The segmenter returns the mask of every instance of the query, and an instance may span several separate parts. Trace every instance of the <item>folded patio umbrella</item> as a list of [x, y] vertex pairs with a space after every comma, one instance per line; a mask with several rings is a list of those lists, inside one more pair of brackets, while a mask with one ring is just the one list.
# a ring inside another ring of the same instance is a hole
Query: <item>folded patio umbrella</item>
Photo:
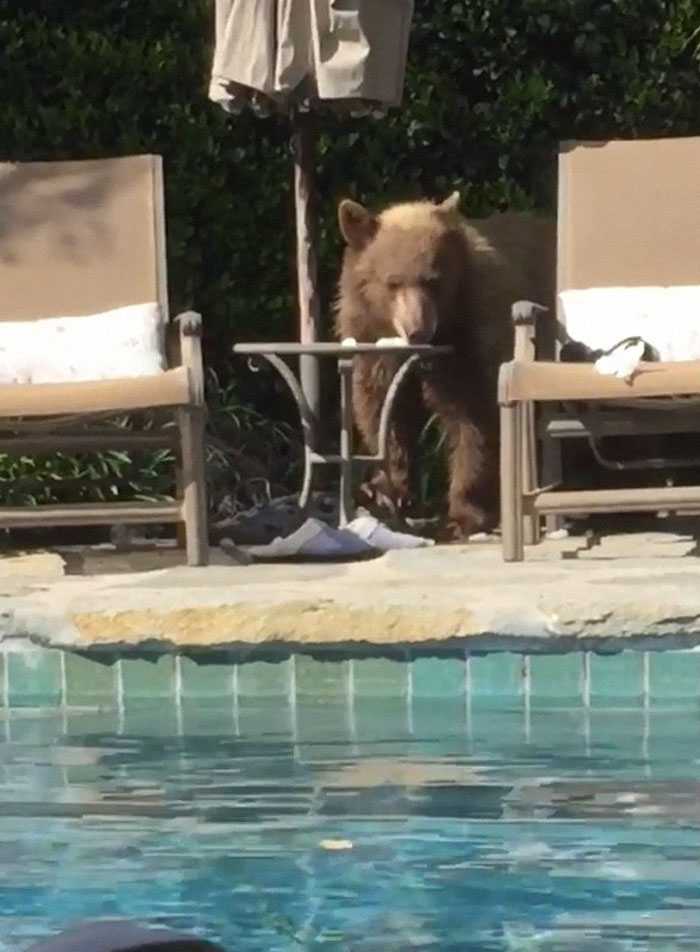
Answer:
[[[384, 108], [401, 104], [406, 60], [414, 0], [215, 0], [216, 36], [209, 96], [230, 112], [237, 113], [248, 105], [257, 113], [281, 112], [292, 118], [292, 144], [295, 166], [295, 202], [297, 229], [297, 269], [301, 343], [317, 342], [321, 324], [314, 236], [315, 226], [312, 211], [314, 192], [314, 160], [313, 131], [307, 114], [323, 105], [343, 109], [355, 115], [365, 113], [382, 114]], [[301, 384], [313, 415], [317, 418], [320, 406], [319, 375], [315, 358], [301, 358]]]
[[124, 920], [90, 922], [82, 924], [32, 946], [27, 952], [160, 952], [223, 952], [221, 947], [191, 935], [175, 932], [168, 929], [150, 929]]
[[413, 0], [216, 0], [216, 41], [210, 89], [210, 97], [234, 112], [249, 102], [287, 109], [296, 104], [309, 106], [314, 100], [347, 101], [355, 106], [358, 99], [390, 107], [401, 103]]

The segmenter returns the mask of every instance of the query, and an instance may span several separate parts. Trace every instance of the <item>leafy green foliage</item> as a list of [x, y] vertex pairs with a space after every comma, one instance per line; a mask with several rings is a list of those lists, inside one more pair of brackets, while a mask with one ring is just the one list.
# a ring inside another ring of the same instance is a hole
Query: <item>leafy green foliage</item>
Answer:
[[[54, 159], [152, 151], [165, 155], [170, 284], [174, 310], [194, 307], [205, 315], [207, 359], [224, 382], [235, 368], [237, 406], [254, 403], [262, 418], [285, 416], [279, 388], [262, 375], [256, 379], [227, 357], [233, 340], [295, 338], [294, 233], [287, 123], [282, 119], [231, 118], [206, 98], [214, 24], [211, 0], [32, 0], [0, 0], [0, 159], [9, 160]], [[323, 297], [330, 304], [340, 251], [335, 216], [336, 201], [345, 194], [373, 203], [421, 195], [442, 196], [459, 187], [468, 213], [475, 215], [506, 207], [553, 207], [556, 145], [563, 138], [700, 134], [700, 4], [695, 0], [416, 0], [404, 106], [382, 121], [321, 116], [318, 120], [319, 248]], [[132, 485], [160, 492], [160, 476], [136, 470]], [[13, 468], [0, 463], [0, 477], [14, 480], [40, 464], [26, 461]], [[81, 481], [83, 464], [54, 461], [52, 470]], [[122, 459], [103, 459], [101, 468], [126, 465]]]
[[[241, 402], [235, 379], [222, 386], [214, 372], [210, 370], [207, 381], [207, 400], [209, 411], [206, 453], [210, 503], [218, 516], [227, 516], [284, 493], [289, 482], [296, 484], [301, 477], [301, 443], [293, 425], [268, 418], [248, 403]], [[60, 452], [49, 455], [15, 457], [0, 455], [0, 497], [3, 505], [38, 505], [51, 503], [142, 500], [161, 500], [174, 497], [174, 455], [168, 448], [137, 452], [111, 451], [70, 455]], [[137, 421], [140, 429], [153, 430], [164, 422], [152, 416], [136, 421], [126, 418], [111, 421], [115, 431], [132, 428]]]
[[209, 499], [216, 501], [217, 515], [230, 516], [241, 510], [285, 494], [289, 486], [297, 488], [302, 476], [302, 448], [298, 428], [285, 421], [278, 421], [262, 413], [250, 404], [241, 401], [238, 380], [234, 377], [222, 385], [216, 374], [211, 370], [208, 375], [207, 402], [209, 411], [208, 448]]
[[139, 458], [120, 451], [113, 451], [75, 456], [69, 456], [63, 453], [32, 457], [0, 457], [0, 497], [5, 505], [37, 505], [47, 503], [103, 501], [109, 502], [136, 499], [165, 499], [172, 493], [172, 457], [168, 450], [160, 450]]

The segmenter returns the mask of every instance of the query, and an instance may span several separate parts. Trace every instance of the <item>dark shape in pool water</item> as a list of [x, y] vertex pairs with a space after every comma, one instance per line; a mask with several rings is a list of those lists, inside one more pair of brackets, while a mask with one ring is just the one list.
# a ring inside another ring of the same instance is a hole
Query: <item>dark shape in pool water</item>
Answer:
[[162, 702], [117, 714], [15, 715], [0, 722], [0, 950], [16, 952], [79, 920], [127, 917], [197, 934], [223, 944], [231, 952], [284, 952], [319, 948], [357, 952], [542, 950], [546, 952], [696, 949], [700, 943], [700, 734], [696, 708], [642, 711], [641, 707], [583, 712], [578, 702], [524, 712], [513, 699], [474, 706], [467, 721], [463, 705], [449, 701], [415, 701], [409, 717], [403, 700], [371, 701], [371, 717], [360, 705], [351, 721], [341, 705], [302, 704], [292, 712], [278, 699], [243, 703], [235, 718], [229, 706], [186, 706], [176, 714]]

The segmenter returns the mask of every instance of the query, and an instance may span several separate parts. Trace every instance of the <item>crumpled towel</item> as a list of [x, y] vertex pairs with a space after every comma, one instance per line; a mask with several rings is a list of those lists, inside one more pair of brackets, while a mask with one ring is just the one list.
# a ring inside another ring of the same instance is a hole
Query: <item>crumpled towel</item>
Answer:
[[609, 375], [629, 381], [632, 379], [642, 360], [644, 353], [647, 348], [645, 341], [640, 338], [629, 338], [621, 342], [596, 360], [594, 365], [597, 372], [603, 375]]
[[434, 540], [420, 536], [395, 531], [390, 529], [373, 516], [363, 514], [352, 521], [346, 529], [368, 543], [374, 548], [384, 552], [397, 549], [425, 547], [435, 545]]
[[391, 530], [374, 517], [367, 515], [356, 517], [345, 529], [333, 528], [318, 519], [309, 518], [290, 536], [275, 538], [270, 544], [247, 547], [246, 552], [256, 560], [271, 560], [295, 558], [318, 559], [337, 559], [371, 557], [393, 549], [412, 548], [433, 545], [433, 540]]
[[248, 547], [247, 552], [256, 559], [281, 559], [299, 557], [328, 559], [365, 556], [376, 554], [376, 550], [364, 540], [346, 529], [335, 529], [318, 519], [308, 518], [297, 530], [285, 537], [278, 536], [266, 545], [257, 545]]

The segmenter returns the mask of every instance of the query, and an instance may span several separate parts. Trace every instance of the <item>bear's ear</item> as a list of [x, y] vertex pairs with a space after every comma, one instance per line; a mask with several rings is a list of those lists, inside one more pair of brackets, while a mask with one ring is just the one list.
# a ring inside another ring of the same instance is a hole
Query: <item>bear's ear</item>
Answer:
[[347, 199], [340, 202], [338, 210], [338, 217], [340, 230], [347, 244], [355, 250], [360, 250], [367, 245], [376, 233], [378, 225], [377, 220], [368, 210], [358, 203]]
[[455, 191], [446, 199], [437, 205], [437, 210], [441, 213], [447, 214], [457, 212], [459, 209], [461, 198], [459, 191]]

